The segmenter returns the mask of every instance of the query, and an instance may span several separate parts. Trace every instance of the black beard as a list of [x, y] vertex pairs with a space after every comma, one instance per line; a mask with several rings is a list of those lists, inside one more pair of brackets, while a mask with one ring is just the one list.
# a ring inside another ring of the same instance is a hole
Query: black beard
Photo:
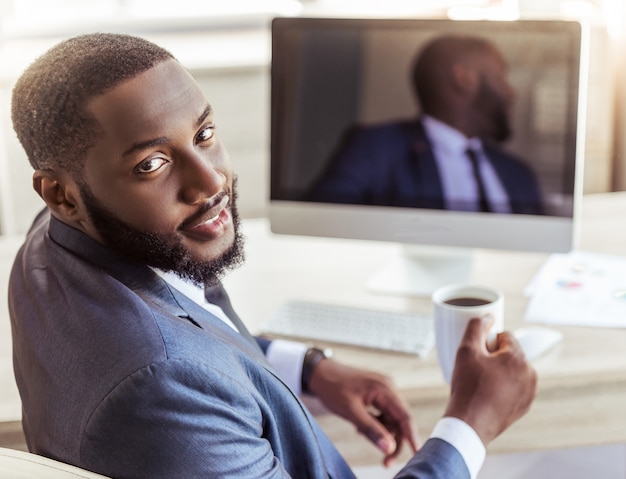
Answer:
[[474, 107], [479, 111], [488, 112], [490, 123], [492, 127], [490, 132], [482, 132], [481, 136], [490, 138], [501, 144], [512, 137], [512, 130], [508, 112], [506, 111], [505, 104], [502, 98], [482, 79], [476, 97]]
[[230, 193], [230, 211], [232, 218], [235, 236], [233, 243], [219, 258], [209, 261], [196, 261], [191, 255], [188, 249], [184, 247], [181, 240], [175, 234], [163, 235], [137, 230], [120, 220], [103, 206], [95, 197], [88, 186], [83, 182], [79, 182], [80, 193], [90, 219], [106, 246], [115, 251], [130, 261], [143, 264], [166, 271], [171, 271], [184, 279], [188, 279], [200, 285], [215, 285], [226, 272], [233, 269], [243, 263], [244, 259], [243, 248], [244, 241], [240, 229], [240, 221], [236, 205], [236, 179], [234, 179], [232, 189]]

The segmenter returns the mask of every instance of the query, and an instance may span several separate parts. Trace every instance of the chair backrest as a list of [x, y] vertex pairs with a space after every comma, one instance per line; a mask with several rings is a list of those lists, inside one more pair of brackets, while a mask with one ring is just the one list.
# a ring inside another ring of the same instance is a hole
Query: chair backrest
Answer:
[[0, 478], [5, 479], [107, 479], [106, 477], [89, 471], [41, 456], [27, 452], [9, 449], [0, 447]]

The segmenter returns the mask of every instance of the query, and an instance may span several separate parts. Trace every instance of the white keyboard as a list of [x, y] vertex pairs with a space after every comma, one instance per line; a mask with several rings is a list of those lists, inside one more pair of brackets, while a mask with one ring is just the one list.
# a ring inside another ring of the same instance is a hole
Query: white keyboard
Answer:
[[427, 314], [381, 311], [303, 301], [289, 301], [281, 306], [263, 327], [262, 332], [280, 336], [325, 341], [413, 354], [425, 357], [434, 346], [434, 324], [431, 316]]

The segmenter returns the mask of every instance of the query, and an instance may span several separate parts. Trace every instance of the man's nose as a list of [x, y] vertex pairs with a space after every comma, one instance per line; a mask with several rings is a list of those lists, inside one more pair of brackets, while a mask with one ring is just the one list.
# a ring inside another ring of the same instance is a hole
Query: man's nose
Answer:
[[188, 204], [193, 204], [211, 197], [225, 189], [227, 179], [226, 172], [219, 168], [224, 162], [215, 155], [205, 154], [194, 150], [193, 152], [188, 152], [182, 160], [180, 179], [181, 183], [181, 193], [182, 201]]

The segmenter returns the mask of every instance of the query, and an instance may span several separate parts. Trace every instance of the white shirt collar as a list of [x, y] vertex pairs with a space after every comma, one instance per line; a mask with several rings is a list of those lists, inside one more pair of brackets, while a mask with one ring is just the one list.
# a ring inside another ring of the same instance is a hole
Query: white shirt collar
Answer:
[[199, 286], [190, 280], [186, 280], [174, 273], [169, 271], [164, 271], [157, 268], [150, 268], [169, 284], [199, 305], [203, 305], [206, 301], [203, 288]]
[[190, 280], [186, 280], [174, 273], [169, 271], [165, 271], [155, 268], [150, 268], [169, 284], [177, 290], [186, 296], [197, 304], [216, 316], [233, 329], [238, 332], [236, 327], [219, 306], [208, 302], [205, 297], [204, 288]]
[[434, 149], [443, 153], [447, 152], [454, 155], [464, 152], [469, 147], [476, 151], [482, 150], [482, 143], [480, 139], [475, 137], [469, 139], [461, 132], [447, 124], [429, 115], [422, 115], [422, 122], [427, 135], [431, 142]]

